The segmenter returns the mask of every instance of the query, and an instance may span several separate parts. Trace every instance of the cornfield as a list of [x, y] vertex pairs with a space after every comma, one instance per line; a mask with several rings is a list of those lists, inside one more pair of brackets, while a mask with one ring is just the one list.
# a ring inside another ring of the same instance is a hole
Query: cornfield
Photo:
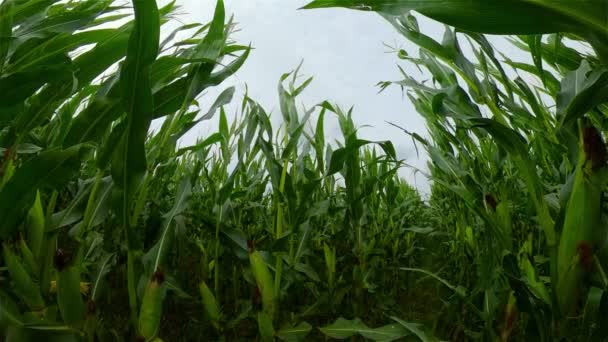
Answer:
[[[403, 137], [429, 156], [430, 195], [423, 196], [400, 176], [407, 164], [398, 158], [392, 141], [372, 141], [362, 138], [352, 112], [327, 101], [303, 108], [298, 97], [315, 83], [297, 68], [278, 79], [278, 113], [269, 113], [253, 98], [223, 83], [242, 67], [253, 50], [249, 42], [234, 41], [235, 21], [218, 0], [211, 22], [182, 24], [170, 33], [162, 27], [180, 20], [175, 1], [160, 7], [155, 0], [134, 0], [127, 4], [111, 0], [5, 0], [0, 3], [0, 283], [0, 334], [7, 341], [424, 341], [608, 341], [608, 209], [604, 194], [608, 181], [608, 0], [315, 0], [303, 10], [337, 7], [377, 13], [418, 50], [395, 50], [396, 80], [379, 82], [379, 88], [400, 87], [426, 123], [426, 138], [402, 126]], [[446, 25], [442, 41], [432, 38], [417, 21], [423, 16]], [[212, 121], [218, 129], [190, 145], [182, 143], [186, 134]], [[528, 54], [528, 61], [514, 60], [497, 48], [496, 36]], [[342, 136], [334, 141], [325, 132], [327, 120], [337, 120]], [[272, 115], [280, 115], [282, 124], [273, 126]], [[213, 87], [219, 96], [207, 99]]]

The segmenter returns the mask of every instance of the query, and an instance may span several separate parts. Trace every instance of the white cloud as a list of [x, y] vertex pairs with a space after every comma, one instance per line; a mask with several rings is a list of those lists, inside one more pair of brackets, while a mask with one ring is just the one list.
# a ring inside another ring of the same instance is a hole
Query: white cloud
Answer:
[[[309, 107], [325, 99], [347, 108], [353, 105], [357, 125], [371, 125], [371, 128], [362, 129], [361, 133], [365, 138], [373, 140], [392, 140], [398, 150], [400, 157], [407, 158], [406, 162], [418, 168], [425, 169], [426, 157], [422, 151], [419, 159], [409, 137], [385, 122], [390, 121], [411, 131], [425, 135], [424, 122], [397, 86], [379, 94], [376, 85], [378, 81], [397, 80], [401, 77], [396, 67], [397, 61], [396, 55], [386, 53], [388, 49], [382, 43], [409, 47], [412, 52], [414, 48], [379, 16], [373, 13], [352, 11], [342, 9], [296, 10], [306, 4], [307, 0], [225, 0], [227, 14], [234, 14], [241, 30], [234, 38], [241, 43], [251, 43], [255, 48], [245, 65], [231, 82], [240, 86], [248, 83], [250, 95], [275, 114], [275, 119], [279, 120], [277, 86], [280, 75], [291, 70], [304, 60], [303, 73], [315, 79], [299, 100]], [[207, 22], [212, 18], [215, 0], [181, 0], [186, 21]], [[405, 170], [403, 174], [408, 180], [424, 192], [428, 190], [428, 182], [419, 174]], [[438, 38], [442, 33], [444, 28], [429, 21], [423, 21], [424, 32]], [[340, 135], [336, 125], [326, 128], [329, 140]], [[201, 128], [198, 134], [208, 133], [211, 128]]]

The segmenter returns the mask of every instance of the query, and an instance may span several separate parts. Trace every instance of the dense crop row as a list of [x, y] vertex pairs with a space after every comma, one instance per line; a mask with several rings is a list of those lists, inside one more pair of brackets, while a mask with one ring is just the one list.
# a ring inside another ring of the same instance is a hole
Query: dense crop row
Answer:
[[[362, 140], [350, 112], [326, 102], [300, 110], [297, 99], [312, 80], [299, 81], [298, 69], [279, 79], [280, 127], [272, 127], [269, 113], [246, 93], [236, 111], [236, 119], [229, 121], [225, 106], [236, 101], [234, 87], [223, 88], [208, 108], [196, 101], [205, 90], [219, 85], [243, 65], [251, 49], [231, 40], [234, 24], [219, 0], [211, 23], [183, 25], [161, 39], [161, 28], [177, 11], [174, 2], [160, 9], [154, 0], [134, 0], [132, 9], [106, 1], [4, 0], [0, 5], [0, 226], [2, 250], [0, 273], [0, 333], [9, 341], [77, 341], [306, 340], [341, 339], [385, 341], [402, 340], [606, 340], [608, 329], [603, 323], [608, 309], [606, 235], [603, 193], [608, 177], [605, 137], [608, 94], [606, 2], [504, 1], [461, 1], [357, 0], [316, 0], [308, 8], [339, 6], [380, 12], [406, 39], [421, 47], [419, 52], [398, 51], [402, 62], [419, 68], [432, 79], [423, 82], [404, 71], [402, 81], [381, 83], [381, 87], [402, 86], [428, 124], [429, 140], [405, 129], [403, 134], [428, 152], [432, 192], [426, 202], [398, 175], [403, 166], [391, 142]], [[531, 63], [513, 61], [497, 52], [483, 33], [510, 35], [512, 44], [531, 53]], [[449, 25], [441, 42], [423, 34], [411, 9]], [[203, 137], [192, 146], [183, 146], [180, 139], [197, 125], [210, 120], [219, 122], [218, 131]], [[325, 121], [337, 120], [343, 137], [327, 142]], [[160, 129], [149, 131], [152, 120], [163, 119]]]

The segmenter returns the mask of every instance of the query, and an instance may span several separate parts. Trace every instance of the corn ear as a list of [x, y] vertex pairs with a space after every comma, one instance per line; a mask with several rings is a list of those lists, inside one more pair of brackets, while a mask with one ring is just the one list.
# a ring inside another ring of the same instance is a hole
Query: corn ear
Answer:
[[35, 258], [39, 257], [45, 230], [45, 222], [44, 218], [45, 216], [40, 197], [40, 193], [38, 191], [36, 197], [34, 204], [30, 209], [26, 221], [26, 238], [29, 249], [31, 250]]
[[0, 327], [9, 326], [24, 326], [23, 320], [20, 313], [17, 305], [12, 299], [12, 298], [1, 290], [0, 291], [0, 301], [3, 305], [0, 305]]
[[511, 214], [508, 201], [501, 201], [496, 208], [496, 214], [500, 227], [502, 238], [504, 242], [504, 248], [509, 251], [513, 251], [512, 223]]
[[199, 287], [205, 312], [215, 328], [219, 329], [220, 310], [215, 297], [204, 281], [200, 283]]
[[564, 222], [559, 244], [557, 260], [557, 271], [558, 279], [556, 289], [556, 295], [560, 311], [564, 315], [576, 314], [578, 304], [586, 295], [584, 280], [585, 276], [593, 266], [592, 264], [594, 249], [598, 249], [600, 240], [597, 239], [596, 232], [601, 223], [601, 194], [606, 182], [606, 149], [600, 133], [593, 127], [584, 127], [581, 134], [582, 141], [571, 194], [567, 204]]
[[3, 244], [4, 258], [9, 273], [14, 286], [14, 290], [21, 298], [32, 310], [37, 311], [41, 310], [46, 306], [41, 295], [39, 287], [37, 285], [21, 263], [17, 256], [12, 252], [7, 244]]
[[501, 341], [508, 341], [511, 334], [515, 326], [517, 318], [517, 313], [516, 298], [513, 292], [511, 292], [505, 309], [504, 317], [504, 321], [501, 333]]
[[164, 275], [158, 270], [152, 277], [145, 289], [140, 309], [139, 320], [139, 333], [146, 341], [150, 341], [156, 338], [159, 329], [162, 310], [162, 304], [165, 296], [164, 279]]
[[249, 256], [251, 266], [255, 280], [260, 292], [264, 311], [271, 317], [274, 315], [275, 307], [273, 281], [269, 270], [262, 258], [261, 254], [257, 251], [253, 251]]
[[[91, 289], [91, 283], [89, 282], [80, 282], [80, 291], [81, 295], [88, 296]], [[52, 293], [56, 293], [57, 291], [57, 281], [51, 281], [50, 283], [49, 292]]]
[[24, 262], [28, 272], [32, 277], [36, 277], [38, 274], [39, 268], [34, 256], [34, 255], [24, 240], [20, 239], [18, 243], [19, 250]]
[[2, 188], [8, 181], [11, 178], [15, 171], [15, 163], [10, 153], [7, 157], [9, 157], [3, 161], [5, 162], [0, 164], [0, 169], [2, 173], [0, 181], [0, 188]]
[[40, 278], [40, 290], [43, 295], [47, 295], [50, 291], [54, 268], [53, 266], [56, 244], [57, 240], [57, 236], [53, 235], [44, 241], [41, 249], [39, 261], [40, 267], [39, 280]]
[[330, 248], [327, 244], [324, 243], [323, 246], [325, 261], [326, 267], [327, 269], [328, 285], [330, 289], [333, 289], [335, 278], [335, 249]]
[[65, 323], [71, 326], [78, 326], [84, 318], [85, 310], [84, 302], [81, 293], [80, 268], [78, 264], [73, 264], [58, 271], [56, 283], [57, 298], [59, 309]]
[[271, 318], [266, 312], [262, 311], [257, 314], [259, 333], [260, 331], [261, 340], [264, 342], [274, 342], [274, 330]]

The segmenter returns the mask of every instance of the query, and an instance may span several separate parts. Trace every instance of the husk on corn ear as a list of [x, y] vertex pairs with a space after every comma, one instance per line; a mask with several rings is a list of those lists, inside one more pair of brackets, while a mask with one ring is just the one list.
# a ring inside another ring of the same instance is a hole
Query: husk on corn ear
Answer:
[[2, 247], [3, 248], [4, 260], [13, 285], [14, 290], [28, 306], [28, 307], [34, 311], [42, 310], [45, 306], [45, 304], [39, 288], [16, 255], [11, 250], [9, 245], [5, 243]]
[[65, 323], [71, 326], [80, 326], [85, 317], [85, 307], [81, 292], [81, 283], [80, 272], [81, 274], [80, 264], [81, 256], [79, 254], [73, 259], [61, 249], [57, 249], [54, 260], [57, 271], [56, 289], [58, 305], [62, 316]]
[[207, 316], [213, 325], [215, 329], [219, 330], [220, 310], [215, 297], [204, 281], [199, 284], [199, 287], [203, 304]]
[[249, 256], [251, 266], [256, 283], [261, 295], [264, 311], [271, 317], [274, 315], [275, 307], [274, 290], [272, 277], [268, 268], [264, 262], [261, 255], [258, 251], [252, 251]]
[[598, 248], [601, 241], [597, 235], [601, 222], [601, 200], [602, 190], [605, 186], [608, 174], [606, 164], [608, 158], [605, 144], [599, 131], [594, 127], [588, 124], [582, 124], [579, 158], [576, 169], [574, 182], [571, 194], [567, 204], [564, 222], [558, 249], [557, 265], [558, 279], [556, 289], [556, 295], [560, 311], [564, 315], [572, 315], [576, 313], [579, 302], [583, 300], [587, 291], [584, 280], [593, 269], [593, 251]]
[[144, 338], [145, 341], [150, 341], [156, 338], [159, 330], [162, 310], [162, 305], [165, 294], [165, 288], [164, 284], [165, 278], [163, 271], [157, 270], [151, 278], [145, 290], [140, 309], [139, 318], [139, 335]]
[[38, 190], [35, 201], [33, 205], [29, 210], [25, 225], [26, 229], [26, 234], [27, 244], [29, 248], [32, 252], [35, 258], [39, 258], [40, 252], [44, 238], [45, 221], [44, 220], [44, 212], [41, 200], [40, 193]]

